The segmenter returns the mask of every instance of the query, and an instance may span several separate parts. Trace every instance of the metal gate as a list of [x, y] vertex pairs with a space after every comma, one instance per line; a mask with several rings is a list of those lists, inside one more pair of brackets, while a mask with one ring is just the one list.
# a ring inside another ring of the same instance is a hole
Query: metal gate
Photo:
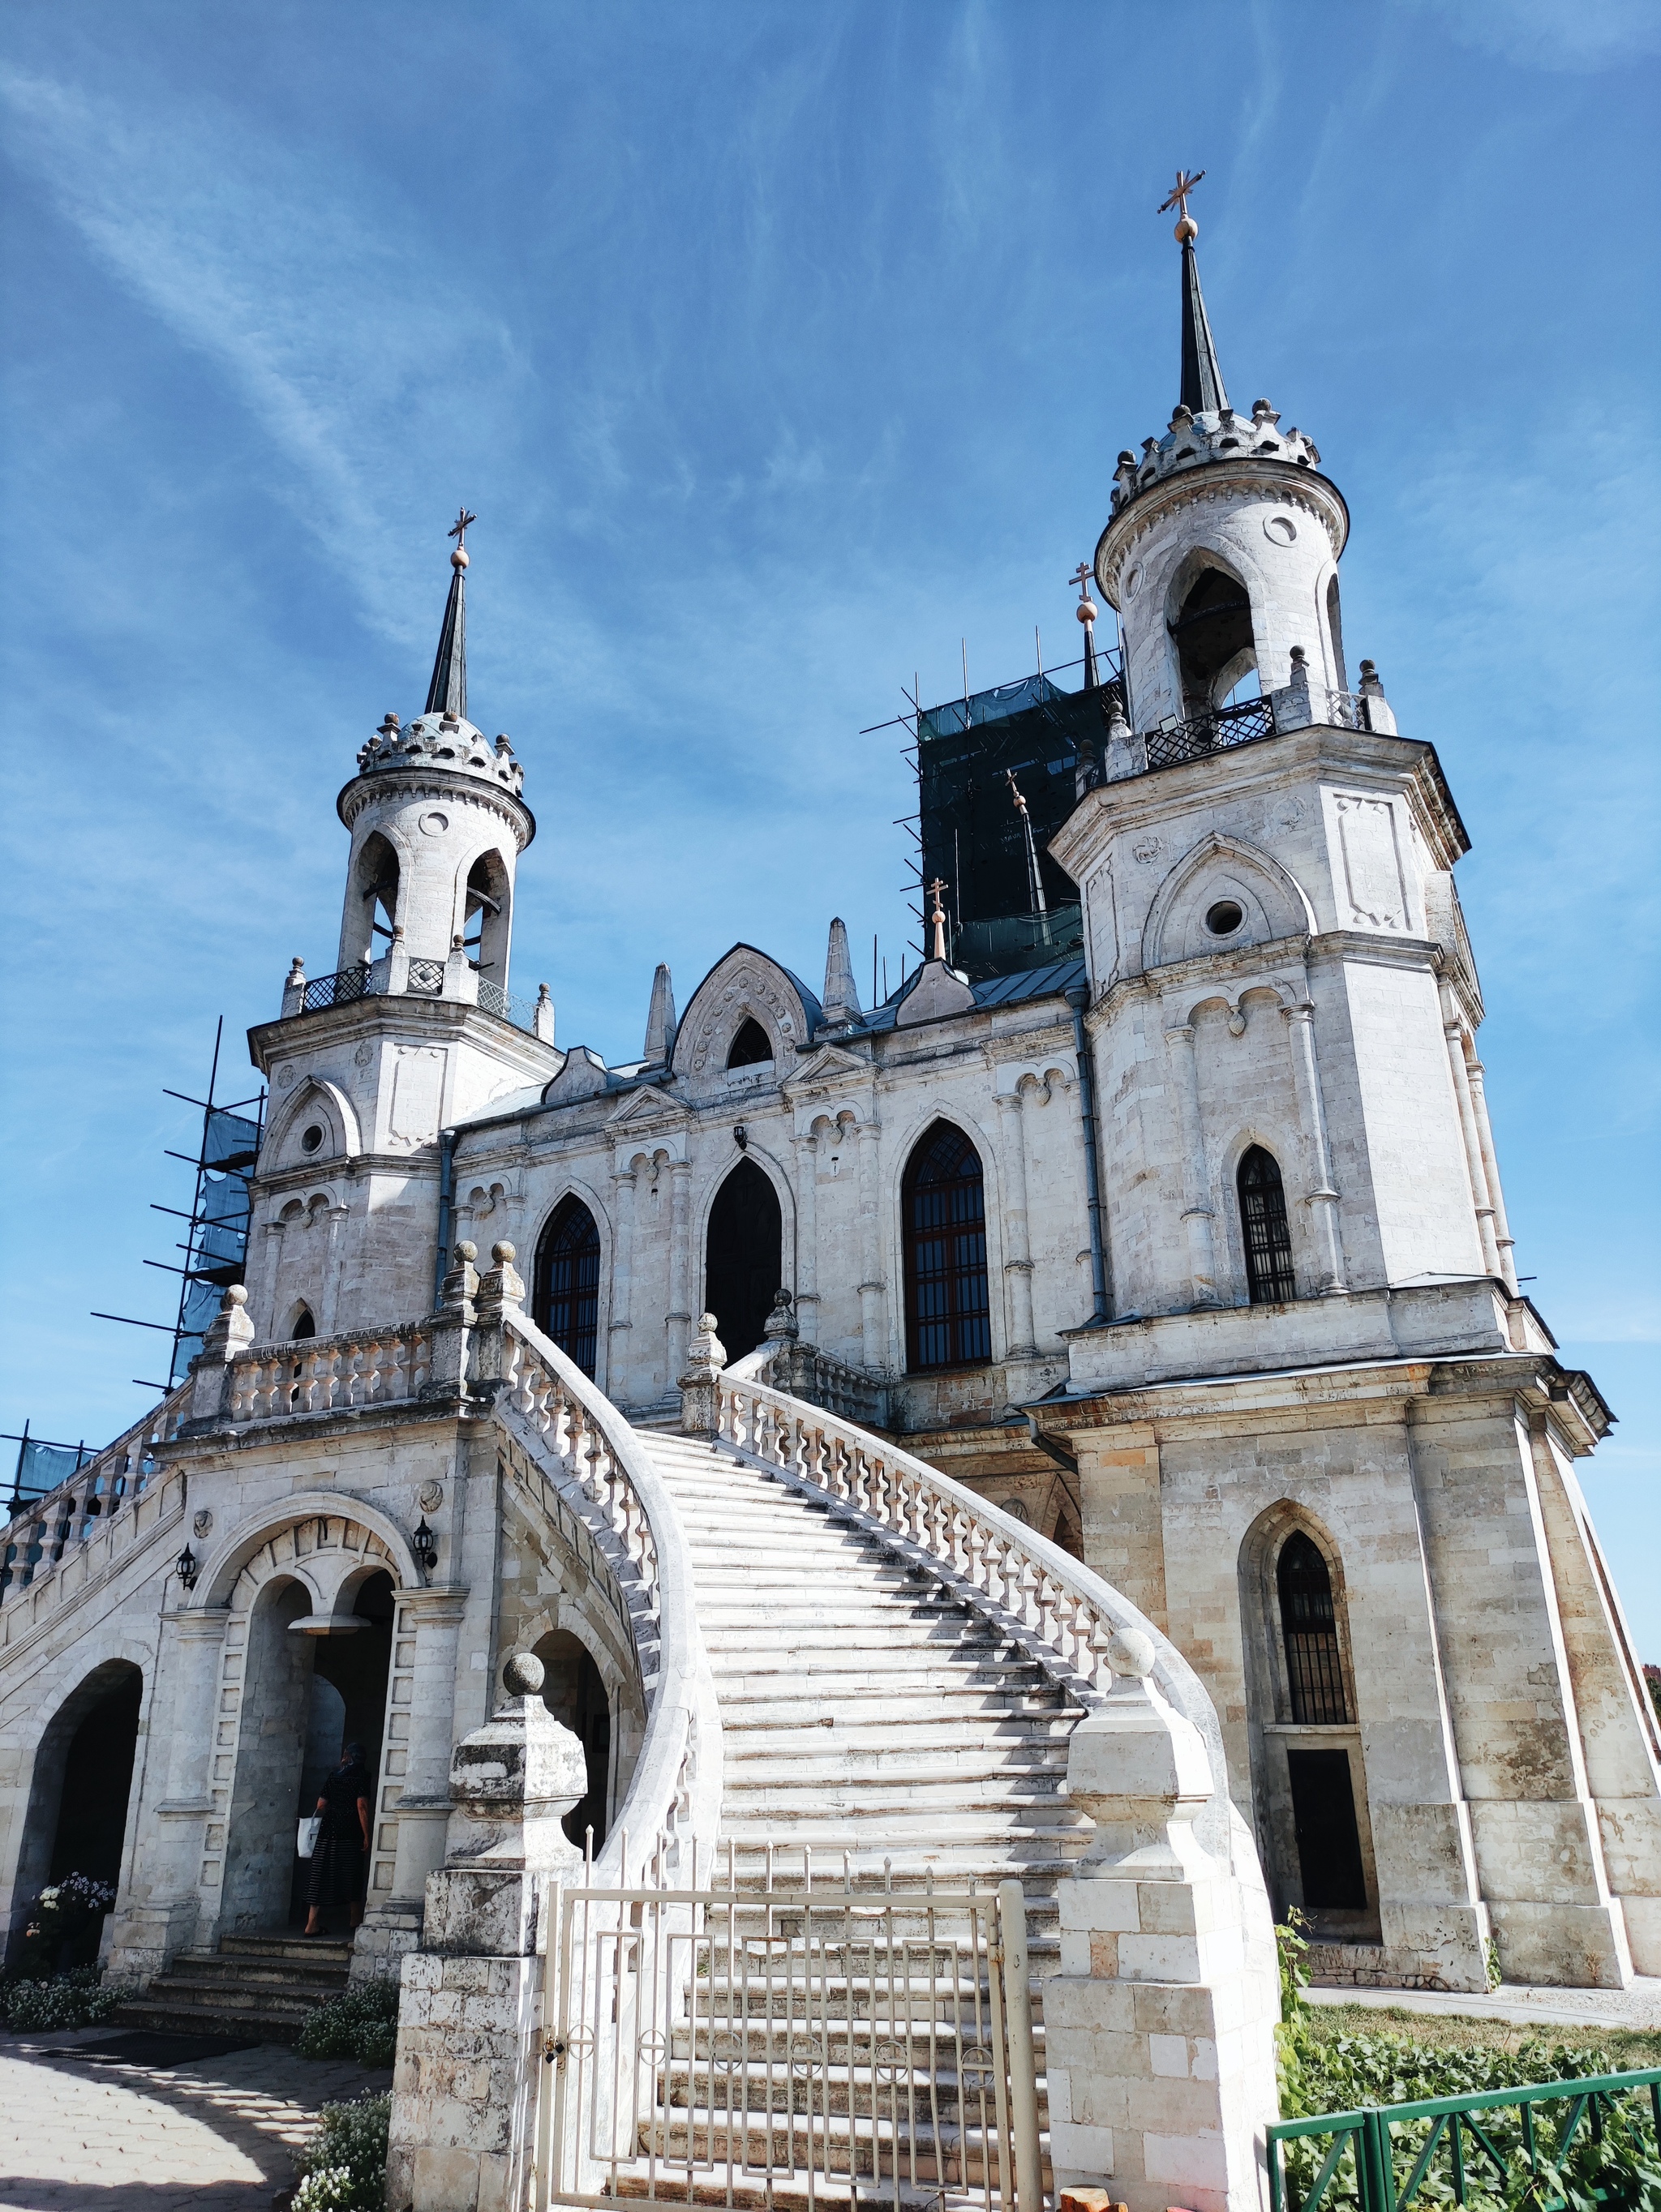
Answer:
[[622, 2199], [733, 2206], [980, 2207], [983, 2212], [1041, 2212], [1043, 2194], [1024, 1897], [1019, 1881], [990, 1889], [856, 1891], [849, 1880], [792, 1887], [775, 1887], [767, 1875], [719, 1887], [568, 1889], [549, 1931], [546, 2021], [538, 2096], [535, 2205], [607, 2206]]

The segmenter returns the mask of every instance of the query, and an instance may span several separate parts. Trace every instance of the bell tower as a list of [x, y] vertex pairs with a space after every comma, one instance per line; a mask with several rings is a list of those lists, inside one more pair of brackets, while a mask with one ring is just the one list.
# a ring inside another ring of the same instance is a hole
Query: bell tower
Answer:
[[254, 1187], [248, 1269], [250, 1316], [262, 1340], [413, 1320], [432, 1310], [447, 1201], [445, 1129], [508, 1095], [551, 1080], [563, 1062], [553, 1047], [553, 1008], [545, 988], [532, 1002], [509, 992], [511, 931], [518, 860], [536, 831], [522, 793], [524, 772], [506, 735], [489, 740], [467, 716], [465, 532], [476, 519], [463, 509], [452, 530], [451, 580], [424, 708], [405, 724], [390, 712], [362, 747], [336, 805], [350, 839], [335, 971], [309, 979], [298, 958], [285, 984], [280, 1018], [250, 1032], [252, 1057], [271, 1082], [272, 1106]]

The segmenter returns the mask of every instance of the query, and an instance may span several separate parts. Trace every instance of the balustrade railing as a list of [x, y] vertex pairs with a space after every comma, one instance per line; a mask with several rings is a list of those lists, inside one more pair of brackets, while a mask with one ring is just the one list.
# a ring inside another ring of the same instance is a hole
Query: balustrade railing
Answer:
[[[359, 963], [318, 978], [306, 979], [296, 966], [285, 988], [281, 1018], [288, 1019], [388, 992], [389, 963], [384, 960], [373, 963]], [[477, 1003], [484, 1011], [535, 1034], [537, 1002], [518, 997], [483, 976], [478, 980]], [[439, 959], [410, 958], [405, 965], [402, 994], [442, 997], [448, 972], [448, 963]]]
[[306, 981], [301, 1005], [296, 1011], [307, 1013], [361, 999], [368, 991], [370, 970], [367, 963], [346, 968], [332, 974]]
[[189, 1385], [179, 1388], [52, 1492], [13, 1507], [0, 1542], [0, 1602], [42, 1578], [145, 1491], [155, 1472], [154, 1448], [171, 1438], [188, 1408]]
[[1148, 768], [1152, 769], [1179, 764], [1275, 735], [1277, 730], [1274, 709], [1268, 696], [1220, 708], [1189, 720], [1169, 720], [1146, 734]]
[[717, 1437], [878, 1527], [928, 1561], [947, 1583], [956, 1583], [1005, 1617], [1034, 1655], [1071, 1673], [1080, 1701], [1094, 1705], [1110, 1690], [1113, 1677], [1106, 1648], [1116, 1632], [1129, 1628], [1151, 1637], [1157, 1655], [1153, 1679], [1170, 1703], [1196, 1723], [1211, 1751], [1214, 1778], [1224, 1774], [1218, 1723], [1205, 1689], [1174, 1646], [1124, 1599], [1081, 1563], [941, 1472], [841, 1418], [727, 1369], [716, 1383]]
[[428, 1377], [431, 1334], [428, 1323], [417, 1322], [389, 1328], [298, 1340], [289, 1345], [256, 1346], [234, 1360], [229, 1383], [228, 1417], [233, 1424], [252, 1423], [286, 1416], [319, 1413], [415, 1398]]
[[517, 1310], [503, 1314], [496, 1418], [523, 1446], [549, 1482], [571, 1501], [604, 1547], [627, 1608], [648, 1710], [646, 1732], [628, 1795], [599, 1863], [609, 1879], [635, 1835], [636, 1852], [659, 1847], [677, 1864], [681, 1843], [712, 1843], [719, 1817], [721, 1769], [719, 1715], [709, 1662], [697, 1624], [690, 1554], [677, 1511], [640, 1438], [624, 1416], [568, 1357]]
[[733, 1363], [727, 1372], [739, 1380], [753, 1380], [860, 1425], [885, 1429], [889, 1423], [889, 1391], [881, 1380], [796, 1336], [785, 1340], [768, 1339], [753, 1352]]

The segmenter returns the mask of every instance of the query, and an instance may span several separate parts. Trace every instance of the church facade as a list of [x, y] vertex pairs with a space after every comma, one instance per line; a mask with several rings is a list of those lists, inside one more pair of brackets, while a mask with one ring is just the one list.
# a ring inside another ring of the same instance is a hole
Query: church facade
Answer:
[[[361, 1962], [384, 1969], [419, 1940], [424, 1881], [442, 1857], [450, 1747], [484, 1722], [502, 1656], [532, 1647], [564, 1668], [558, 1710], [599, 1753], [595, 1798], [614, 1818], [628, 1801], [655, 1694], [577, 1536], [533, 1522], [503, 1458], [438, 1385], [446, 1329], [518, 1279], [533, 1323], [642, 1434], [676, 1420], [708, 1314], [729, 1360], [898, 1443], [1108, 1583], [1181, 1655], [1214, 1706], [1229, 1797], [1255, 1842], [1273, 1902], [1308, 1916], [1323, 1978], [1475, 1990], [1508, 1978], [1614, 1987], [1661, 1969], [1661, 1741], [1575, 1473], [1611, 1417], [1519, 1288], [1476, 1046], [1483, 1001], [1454, 881], [1468, 840], [1431, 738], [1397, 727], [1372, 663], [1348, 673], [1338, 577], [1350, 516], [1309, 436], [1228, 401], [1183, 232], [1183, 397], [1163, 433], [1120, 457], [1092, 580], [1119, 617], [1120, 663], [1101, 681], [1086, 595], [1085, 690], [1038, 706], [1074, 732], [1013, 955], [965, 963], [940, 883], [926, 961], [880, 1006], [862, 1006], [840, 921], [817, 990], [760, 948], [735, 945], [677, 1009], [666, 967], [652, 985], [641, 1059], [621, 1066], [556, 1033], [552, 1000], [512, 988], [514, 910], [536, 826], [513, 747], [467, 719], [463, 544], [425, 710], [374, 732], [338, 802], [350, 842], [334, 969], [294, 973], [249, 1045], [271, 1092], [245, 1273], [191, 1387], [109, 1460], [104, 1517], [44, 1502], [33, 1551], [15, 1517], [0, 1620], [5, 1773], [0, 1866], [17, 1918], [46, 1873], [75, 1732], [114, 1684], [143, 1679], [111, 1959], [142, 1981], [236, 1928], [280, 1921], [293, 1887], [285, 1723], [303, 1668], [343, 1625], [381, 1669], [330, 1674], [380, 1764]], [[1077, 906], [1076, 928], [1052, 927], [1045, 880]], [[996, 732], [996, 702], [964, 702], [963, 728]]]

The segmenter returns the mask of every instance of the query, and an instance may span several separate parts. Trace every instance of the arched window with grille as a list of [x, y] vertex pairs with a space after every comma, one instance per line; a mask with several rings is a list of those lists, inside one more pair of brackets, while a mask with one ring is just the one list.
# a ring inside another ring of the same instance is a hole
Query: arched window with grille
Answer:
[[1348, 1723], [1349, 1717], [1330, 1571], [1322, 1552], [1305, 1532], [1297, 1528], [1281, 1548], [1277, 1567], [1277, 1587], [1292, 1721], [1303, 1724]]
[[587, 1206], [573, 1194], [563, 1200], [545, 1227], [538, 1246], [532, 1286], [532, 1316], [538, 1326], [591, 1378], [595, 1376], [597, 1361], [600, 1243], [597, 1226]]
[[1276, 1161], [1262, 1146], [1251, 1146], [1241, 1159], [1237, 1181], [1250, 1299], [1252, 1304], [1281, 1303], [1295, 1299], [1297, 1291], [1282, 1178]]
[[971, 1140], [955, 1126], [940, 1121], [926, 1132], [911, 1154], [903, 1186], [908, 1364], [915, 1371], [987, 1363], [991, 1357], [983, 1172], [980, 1158]]

